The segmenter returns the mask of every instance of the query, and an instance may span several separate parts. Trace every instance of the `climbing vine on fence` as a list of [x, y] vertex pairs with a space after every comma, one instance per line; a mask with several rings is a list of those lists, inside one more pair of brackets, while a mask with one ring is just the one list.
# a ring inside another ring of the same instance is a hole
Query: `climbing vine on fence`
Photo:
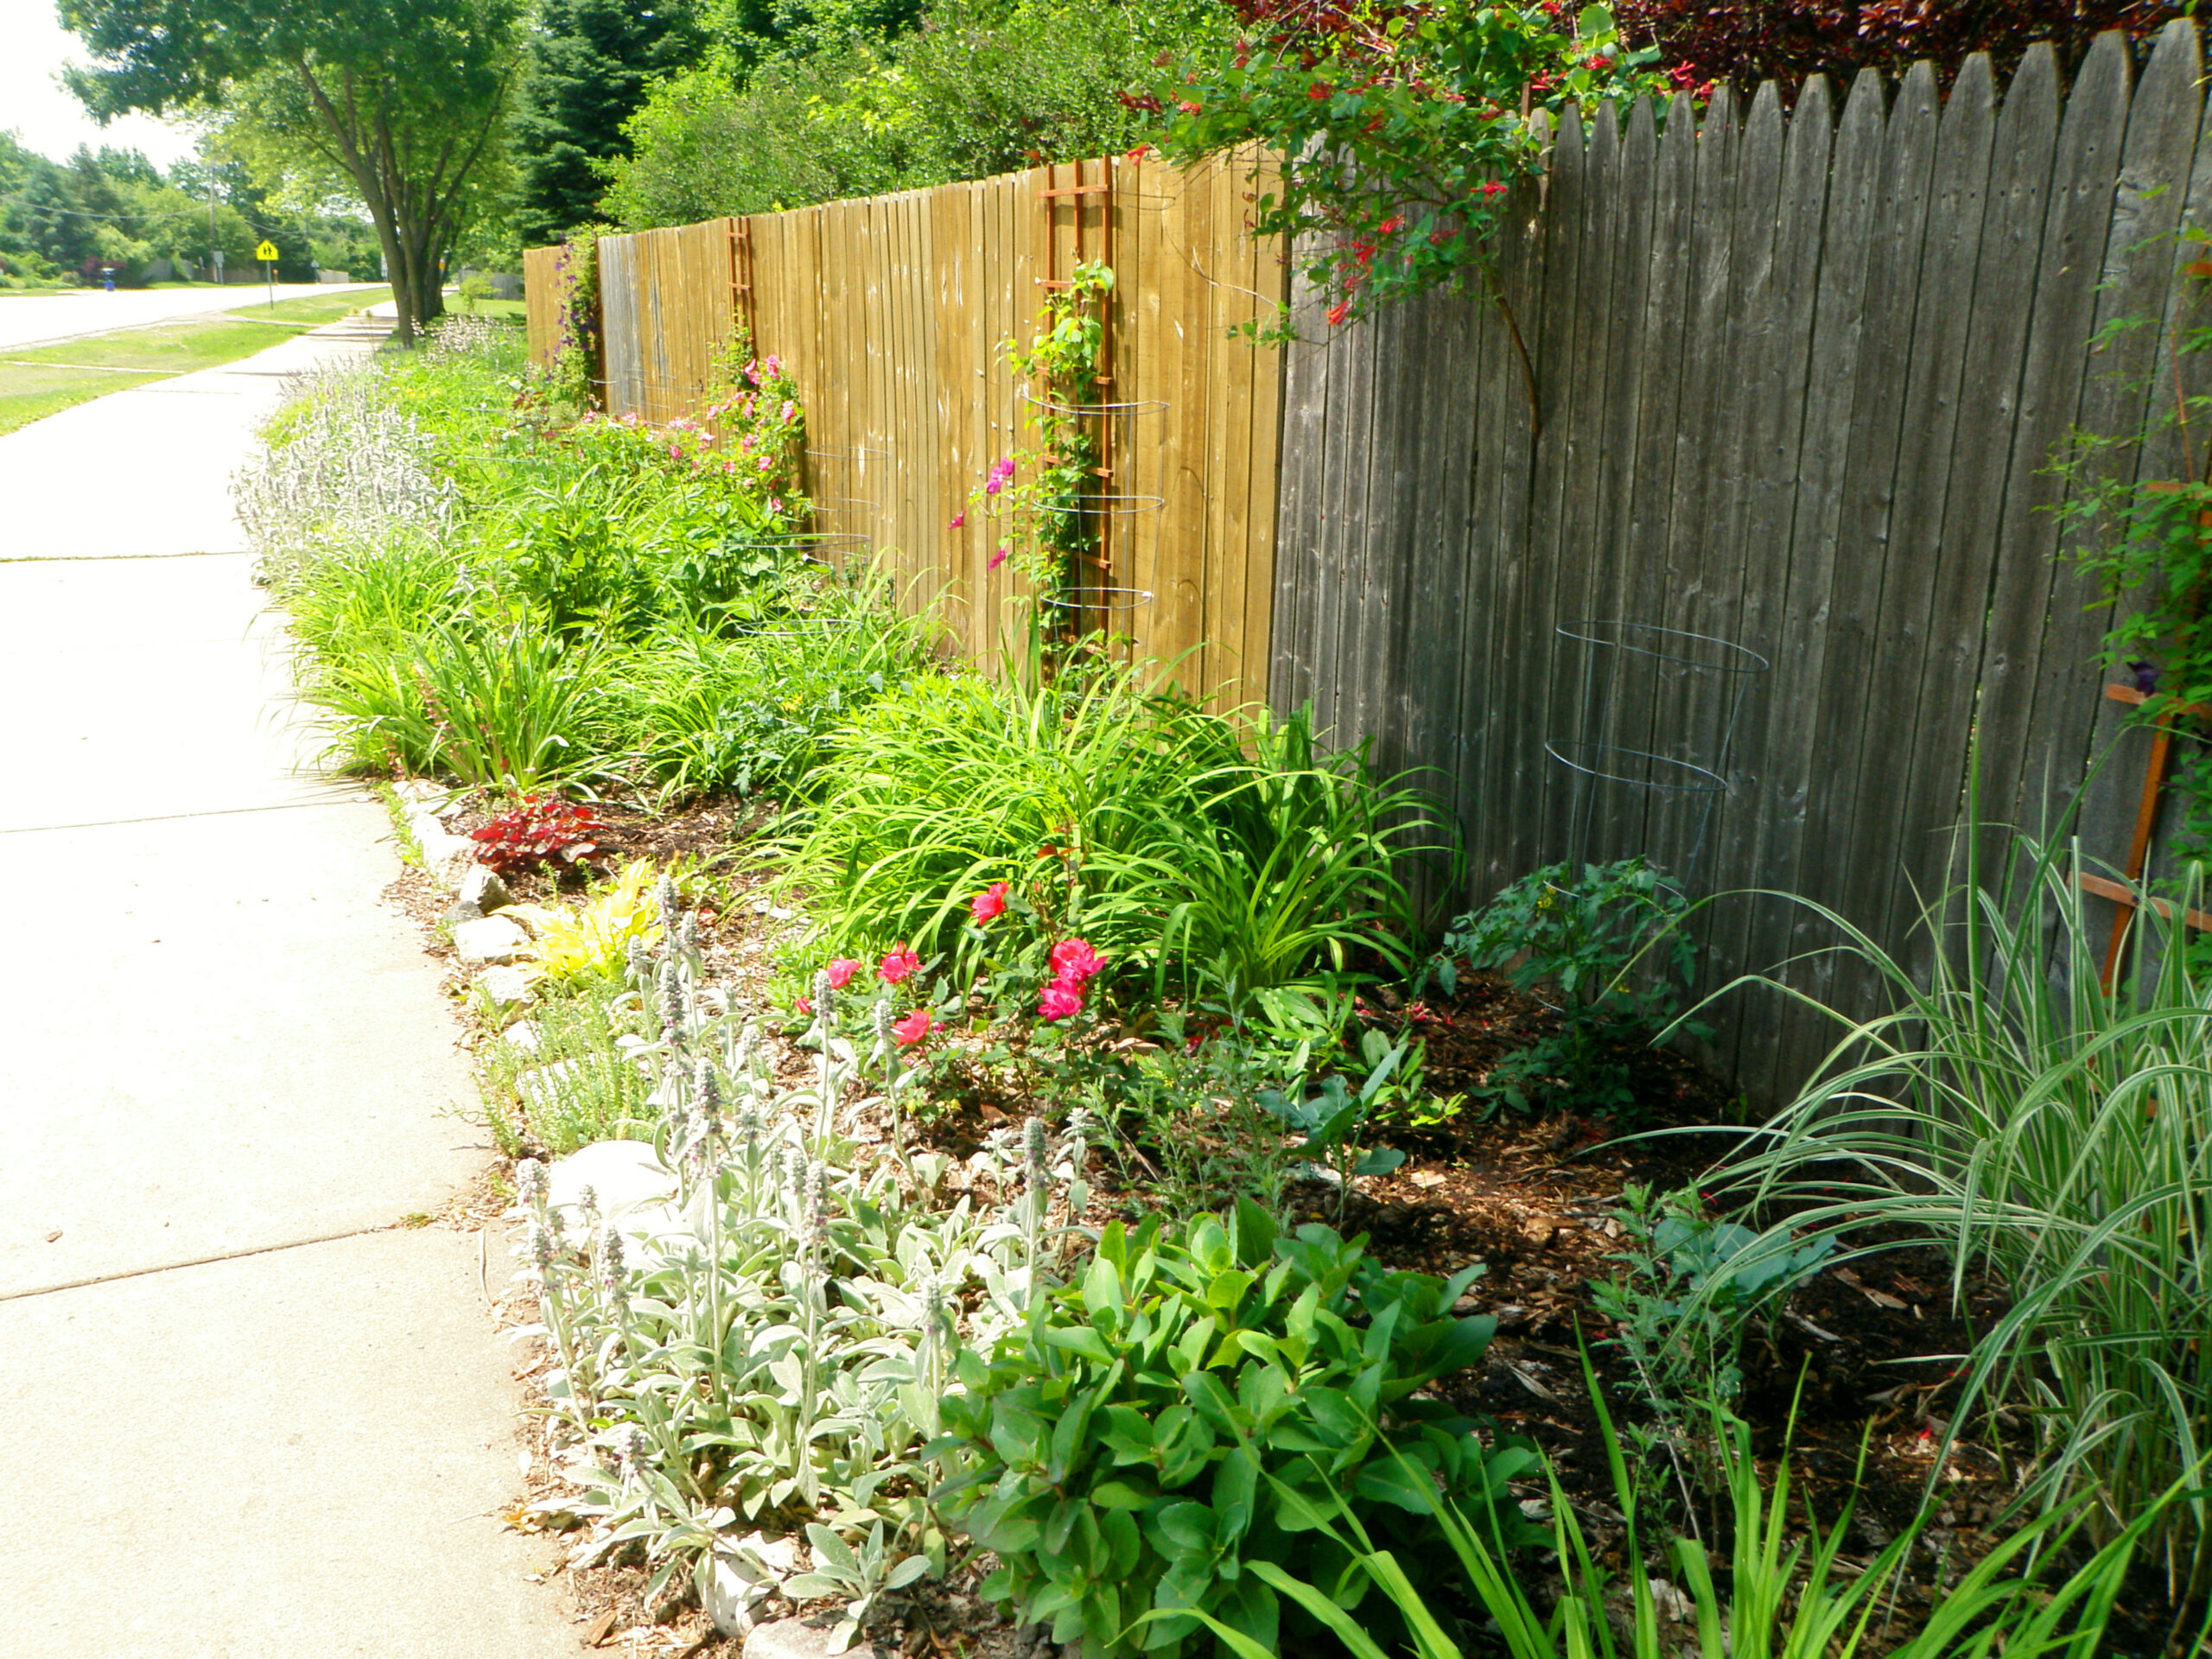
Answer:
[[[2106, 660], [2145, 697], [2135, 713], [2145, 724], [2193, 721], [2190, 709], [2212, 707], [2212, 397], [2187, 391], [2183, 360], [2212, 349], [2212, 327], [2196, 327], [2176, 334], [2171, 391], [2153, 400], [2152, 418], [2145, 432], [2118, 436], [2078, 433], [2059, 467], [2074, 486], [2061, 512], [2077, 533], [2076, 555], [2113, 608], [2103, 644]], [[2212, 743], [2186, 742], [2177, 747], [2174, 782], [2181, 806], [2174, 849], [2184, 856], [2203, 858], [2212, 848]], [[2139, 476], [2133, 460], [2139, 447], [2162, 429], [2171, 433], [2181, 462], [2177, 476]], [[2202, 315], [2209, 287], [2200, 276], [2183, 276], [2192, 288], [2188, 298]], [[2122, 320], [2108, 334], [2145, 326], [2141, 320]]]
[[1027, 423], [1032, 443], [995, 463], [985, 480], [970, 493], [969, 506], [1000, 541], [990, 558], [993, 568], [1009, 558], [1039, 595], [1054, 592], [1067, 578], [1075, 563], [1096, 553], [1098, 543], [1097, 516], [1086, 509], [1086, 499], [1100, 493], [1101, 447], [1091, 410], [1099, 391], [1105, 308], [1114, 286], [1114, 273], [1103, 264], [1087, 261], [1077, 265], [1068, 286], [1048, 295], [1038, 332], [1027, 346], [1011, 339], [1005, 344], [1006, 360], [1030, 395]]
[[[1360, 0], [1236, 0], [1242, 29], [1229, 51], [1161, 64], [1165, 75], [1139, 102], [1162, 118], [1161, 149], [1180, 164], [1257, 142], [1283, 157], [1279, 180], [1255, 197], [1254, 229], [1304, 239], [1313, 253], [1306, 272], [1323, 290], [1332, 326], [1362, 318], [1390, 299], [1436, 287], [1464, 287], [1485, 270], [1492, 238], [1512, 184], [1542, 168], [1550, 124], [1570, 103], [1587, 111], [1601, 102], [1666, 92], [1669, 83], [1655, 71], [1656, 48], [1628, 46], [1606, 8], [1434, 0], [1394, 4]], [[1287, 337], [1287, 313], [1251, 326], [1262, 337]]]

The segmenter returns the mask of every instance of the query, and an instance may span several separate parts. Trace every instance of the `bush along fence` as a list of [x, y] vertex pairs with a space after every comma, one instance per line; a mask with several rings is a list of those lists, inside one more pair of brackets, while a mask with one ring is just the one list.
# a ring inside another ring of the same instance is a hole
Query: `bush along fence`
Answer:
[[[943, 598], [971, 657], [988, 657], [1021, 575], [999, 564], [976, 485], [1029, 436], [1037, 407], [1001, 346], [1029, 340], [1084, 261], [1112, 269], [1096, 418], [1104, 586], [1150, 594], [1106, 621], [1195, 688], [1313, 709], [1339, 746], [1370, 741], [1384, 772], [1421, 767], [1466, 830], [1477, 902], [1546, 863], [1645, 855], [1700, 894], [1771, 888], [1827, 904], [1904, 962], [1926, 963], [1918, 898], [1939, 890], [1974, 779], [1983, 819], [2039, 828], [2109, 751], [2082, 821], [2088, 855], [2123, 862], [2152, 740], [2100, 685], [2111, 607], [2078, 563], [2101, 531], [2068, 505], [2195, 474], [2172, 410], [2205, 391], [2210, 361], [2186, 348], [2212, 309], [2189, 245], [2212, 212], [2212, 161], [2195, 25], [2176, 22], [2137, 67], [2120, 36], [2101, 39], [2068, 87], [2039, 48], [2002, 90], [1978, 56], [1941, 97], [1933, 71], [1779, 90], [1567, 117], [1541, 182], [1514, 199], [1496, 245], [1499, 296], [1434, 294], [1334, 328], [1274, 247], [1244, 233], [1258, 162], [1191, 173], [1125, 159], [598, 242], [600, 369], [609, 408], [660, 420], [684, 411], [739, 317], [798, 382], [823, 523], [894, 554], [918, 600]], [[1711, 1055], [1758, 1098], [1789, 1090], [1814, 1067], [1834, 1028], [1766, 993], [1717, 1010]], [[1732, 897], [1700, 914], [1708, 985], [1834, 943], [1835, 928], [1804, 905]], [[532, 348], [549, 364], [563, 329], [556, 250], [531, 255]], [[1794, 967], [1789, 981], [1846, 1011], [1877, 997], [1840, 958]], [[1228, 337], [1289, 294], [1303, 340], [1277, 354]]]
[[[1030, 516], [1090, 525], [1077, 551], [1083, 620], [1128, 642], [1135, 655], [1173, 663], [1184, 688], [1228, 706], [1262, 696], [1268, 654], [1281, 359], [1230, 337], [1231, 328], [1277, 309], [1287, 292], [1281, 243], [1244, 232], [1259, 164], [1246, 158], [1185, 172], [1137, 156], [1039, 169], [969, 183], [596, 240], [598, 375], [607, 410], [659, 422], [694, 410], [737, 321], [795, 378], [807, 417], [810, 485], [829, 550], [881, 550], [914, 604], [938, 601], [967, 655], [984, 662], [1021, 637], [1010, 605], [1029, 583], [993, 482], [1000, 462], [1072, 436], [1080, 450], [1053, 500], [1029, 502]], [[1112, 285], [1087, 307], [1103, 340], [1103, 374], [1078, 390], [1014, 367], [1006, 347], [1030, 348], [1052, 317], [1077, 310], [1082, 273], [1110, 270]], [[563, 339], [564, 249], [529, 255], [532, 356], [550, 368]]]

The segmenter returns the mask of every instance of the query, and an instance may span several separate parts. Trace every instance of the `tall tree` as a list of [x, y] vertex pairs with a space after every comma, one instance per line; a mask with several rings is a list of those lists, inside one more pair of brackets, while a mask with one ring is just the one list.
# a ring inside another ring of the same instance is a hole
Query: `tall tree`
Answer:
[[705, 43], [690, 0], [665, 0], [639, 5], [635, 0], [545, 0], [531, 44], [511, 130], [517, 178], [517, 230], [525, 242], [550, 242], [595, 215], [606, 180], [599, 164], [629, 153], [622, 125], [636, 112], [653, 81], [690, 65]]
[[444, 257], [465, 222], [478, 173], [497, 156], [508, 98], [521, 58], [521, 0], [60, 0], [61, 21], [83, 39], [95, 63], [70, 75], [72, 88], [100, 118], [135, 110], [156, 115], [178, 108], [232, 111], [275, 141], [299, 143], [350, 180], [366, 207], [391, 272], [404, 340], [442, 310], [439, 280]]

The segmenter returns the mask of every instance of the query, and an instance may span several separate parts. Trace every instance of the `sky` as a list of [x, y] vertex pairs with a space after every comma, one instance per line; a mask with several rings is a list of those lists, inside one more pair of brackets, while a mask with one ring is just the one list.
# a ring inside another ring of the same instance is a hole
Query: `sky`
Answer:
[[0, 0], [0, 129], [12, 130], [27, 149], [63, 161], [81, 143], [138, 149], [163, 168], [192, 154], [197, 140], [190, 129], [137, 116], [122, 117], [104, 129], [92, 121], [75, 99], [54, 79], [65, 62], [86, 60], [80, 42], [59, 25], [53, 0]]

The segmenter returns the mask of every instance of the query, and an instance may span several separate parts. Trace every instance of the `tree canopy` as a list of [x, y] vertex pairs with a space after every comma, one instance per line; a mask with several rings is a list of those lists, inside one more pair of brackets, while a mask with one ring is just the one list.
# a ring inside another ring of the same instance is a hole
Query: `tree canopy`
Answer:
[[632, 0], [545, 0], [531, 37], [527, 63], [510, 130], [516, 171], [515, 228], [525, 243], [546, 243], [595, 216], [606, 182], [602, 164], [630, 151], [622, 126], [639, 109], [652, 83], [694, 62], [705, 41], [690, 0], [640, 4]]
[[190, 110], [244, 112], [263, 145], [282, 145], [349, 180], [367, 209], [391, 274], [404, 339], [439, 312], [441, 265], [481, 194], [484, 169], [499, 163], [500, 131], [521, 55], [522, 0], [60, 0], [62, 22], [85, 41], [94, 66], [71, 73], [71, 85], [96, 116]]

